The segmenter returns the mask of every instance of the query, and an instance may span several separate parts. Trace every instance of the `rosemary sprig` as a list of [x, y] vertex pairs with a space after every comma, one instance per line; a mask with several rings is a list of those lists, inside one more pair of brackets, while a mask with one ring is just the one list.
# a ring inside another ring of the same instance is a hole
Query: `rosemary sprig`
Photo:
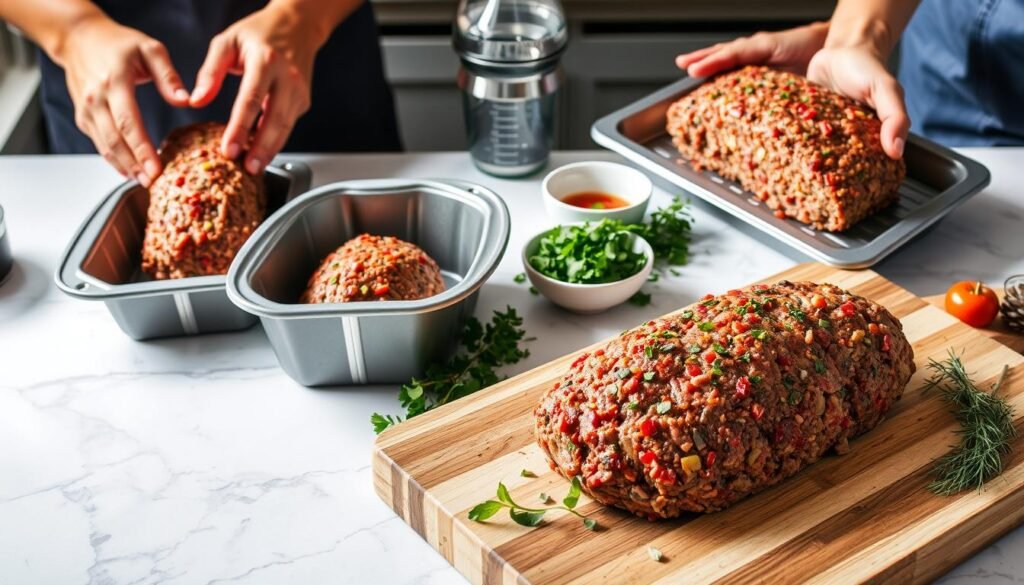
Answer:
[[1010, 452], [1010, 442], [1018, 435], [1013, 423], [1013, 409], [1005, 400], [996, 394], [1008, 371], [1005, 365], [1002, 374], [989, 393], [977, 388], [966, 371], [960, 358], [950, 349], [948, 360], [941, 362], [930, 360], [929, 367], [934, 374], [927, 381], [923, 391], [939, 390], [944, 398], [956, 408], [956, 417], [960, 424], [960, 443], [949, 453], [936, 461], [933, 471], [936, 479], [929, 484], [929, 490], [940, 495], [952, 495], [968, 489], [976, 489], [980, 491], [986, 482], [1003, 471], [1003, 457]]
[[[554, 510], [566, 510], [581, 519], [585, 528], [592, 531], [596, 530], [598, 526], [597, 521], [587, 517], [575, 510], [577, 504], [581, 494], [581, 484], [578, 476], [573, 478], [569, 491], [562, 501], [562, 505], [549, 506], [542, 508], [529, 508], [516, 503], [512, 498], [507, 488], [503, 483], [499, 482], [497, 489], [496, 500], [488, 500], [477, 505], [469, 511], [468, 518], [478, 522], [482, 522], [490, 518], [503, 509], [507, 507], [511, 519], [518, 524], [529, 527], [534, 527], [538, 525], [547, 511]], [[542, 493], [541, 501], [546, 503], [551, 499]]]

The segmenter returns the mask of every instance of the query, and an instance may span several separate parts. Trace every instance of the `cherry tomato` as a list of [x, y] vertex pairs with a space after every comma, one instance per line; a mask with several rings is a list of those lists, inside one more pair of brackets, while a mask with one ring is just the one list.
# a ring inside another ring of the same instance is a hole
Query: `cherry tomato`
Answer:
[[999, 311], [999, 300], [994, 291], [980, 282], [961, 281], [948, 288], [945, 299], [945, 307], [946, 311], [972, 327], [984, 327], [990, 324], [995, 318]]

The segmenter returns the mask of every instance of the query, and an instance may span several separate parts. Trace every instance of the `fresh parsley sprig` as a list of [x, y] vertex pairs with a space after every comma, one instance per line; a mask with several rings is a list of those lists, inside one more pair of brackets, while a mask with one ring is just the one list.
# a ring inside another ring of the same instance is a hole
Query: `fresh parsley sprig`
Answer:
[[959, 357], [951, 349], [948, 358], [941, 362], [931, 359], [929, 365], [934, 375], [927, 380], [924, 389], [925, 393], [936, 388], [956, 409], [956, 417], [960, 424], [960, 443], [949, 453], [936, 461], [933, 472], [937, 478], [927, 486], [932, 492], [942, 495], [952, 495], [968, 489], [981, 490], [985, 483], [1003, 471], [1003, 457], [1010, 452], [1010, 443], [1018, 435], [1013, 423], [1013, 410], [1007, 401], [996, 394], [1008, 371], [1006, 366], [990, 392], [980, 391], [971, 379]]
[[676, 196], [671, 204], [653, 212], [647, 222], [628, 226], [628, 229], [648, 241], [655, 253], [655, 259], [671, 266], [677, 266], [686, 264], [689, 257], [689, 247], [692, 237], [692, 225], [693, 219], [688, 208], [689, 202]]
[[[485, 326], [475, 318], [469, 318], [464, 325], [460, 341], [464, 349], [445, 363], [430, 365], [422, 378], [415, 378], [400, 388], [399, 401], [406, 410], [405, 420], [494, 384], [501, 379], [496, 369], [502, 366], [514, 364], [529, 356], [529, 351], [524, 347], [526, 331], [522, 328], [523, 320], [513, 307], [507, 307], [505, 312], [494, 311], [491, 321]], [[378, 434], [386, 428], [403, 421], [401, 416], [372, 413], [371, 420], [374, 430]]]
[[[653, 282], [658, 280], [659, 275], [667, 271], [675, 277], [680, 273], [672, 267], [687, 264], [689, 257], [689, 248], [692, 237], [692, 217], [689, 212], [688, 201], [676, 197], [671, 204], [653, 212], [646, 223], [629, 225], [627, 229], [645, 239], [651, 246], [655, 256], [655, 268], [649, 280]], [[651, 303], [651, 295], [640, 290], [628, 301], [635, 306], [645, 306]]]
[[632, 305], [640, 307], [646, 306], [650, 304], [652, 299], [652, 295], [650, 293], [646, 293], [642, 291], [639, 291], [626, 300]]
[[564, 225], [553, 228], [539, 240], [538, 249], [527, 258], [531, 266], [541, 274], [562, 282], [584, 284], [600, 284], [622, 280], [639, 272], [647, 261], [646, 254], [632, 250], [632, 237], [623, 222], [605, 219], [599, 222], [580, 225]]
[[[518, 524], [529, 527], [534, 527], [540, 524], [546, 512], [553, 510], [565, 510], [581, 519], [585, 528], [592, 531], [598, 529], [598, 524], [596, 520], [587, 517], [575, 510], [581, 494], [582, 489], [580, 480], [578, 476], [573, 478], [569, 491], [562, 501], [562, 505], [554, 505], [541, 508], [529, 508], [516, 503], [512, 498], [507, 488], [503, 483], [499, 482], [497, 487], [496, 500], [488, 500], [477, 505], [469, 511], [468, 518], [478, 522], [482, 522], [492, 517], [500, 511], [507, 508], [511, 519]], [[545, 495], [540, 500], [545, 503], [552, 500]]]

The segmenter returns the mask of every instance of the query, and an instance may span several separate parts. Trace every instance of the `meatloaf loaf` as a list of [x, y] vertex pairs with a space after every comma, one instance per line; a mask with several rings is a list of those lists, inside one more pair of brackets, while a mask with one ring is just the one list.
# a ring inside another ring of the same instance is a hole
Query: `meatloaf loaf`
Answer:
[[226, 273], [235, 254], [265, 217], [267, 204], [262, 176], [255, 176], [245, 171], [240, 162], [222, 156], [219, 145], [224, 129], [224, 124], [209, 122], [182, 127], [172, 131], [162, 145], [160, 154], [164, 170], [151, 186], [142, 256], [142, 270], [157, 279], [178, 278]]
[[400, 300], [415, 300], [439, 294], [446, 288], [438, 264], [419, 247], [394, 237], [363, 234], [350, 240], [328, 255], [311, 277], [300, 301], [304, 303], [331, 303], [361, 301]]
[[701, 300], [678, 314], [631, 329], [597, 351], [580, 356], [561, 380], [544, 395], [535, 411], [536, 436], [553, 469], [567, 478], [581, 476], [584, 490], [596, 500], [651, 519], [676, 517], [685, 512], [713, 512], [791, 476], [832, 449], [840, 453], [848, 450], [847, 440], [876, 426], [900, 395], [915, 369], [912, 350], [897, 319], [884, 307], [835, 286], [782, 281], [772, 286], [760, 285]]
[[693, 91], [668, 108], [667, 129], [680, 153], [697, 169], [706, 168], [738, 182], [773, 209], [777, 217], [789, 217], [827, 231], [841, 231], [899, 200], [898, 189], [906, 174], [905, 162], [887, 157], [880, 144], [880, 121], [871, 110], [851, 99], [817, 85], [800, 76], [763, 67], [751, 66], [719, 76]]

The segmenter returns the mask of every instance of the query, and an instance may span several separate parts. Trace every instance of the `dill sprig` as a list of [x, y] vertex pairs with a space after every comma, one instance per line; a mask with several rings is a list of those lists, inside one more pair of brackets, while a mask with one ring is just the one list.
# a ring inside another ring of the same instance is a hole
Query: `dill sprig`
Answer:
[[923, 391], [939, 390], [944, 398], [956, 408], [956, 417], [962, 428], [958, 431], [960, 442], [951, 452], [936, 461], [933, 472], [936, 477], [928, 486], [929, 490], [940, 495], [952, 495], [968, 489], [981, 490], [985, 483], [1003, 471], [1003, 457], [1010, 452], [1010, 442], [1018, 435], [1013, 423], [1013, 409], [1005, 400], [996, 394], [1008, 371], [1008, 366], [1004, 366], [1002, 373], [990, 392], [985, 392], [977, 388], [967, 372], [960, 358], [950, 349], [948, 359], [941, 362], [930, 360], [929, 367], [934, 374], [927, 381]]

